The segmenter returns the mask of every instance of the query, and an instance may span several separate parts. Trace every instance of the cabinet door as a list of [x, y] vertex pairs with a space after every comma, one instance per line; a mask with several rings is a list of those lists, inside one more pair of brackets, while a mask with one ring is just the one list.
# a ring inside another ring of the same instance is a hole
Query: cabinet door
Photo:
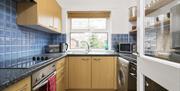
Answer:
[[72, 89], [80, 89], [87, 88], [85, 89], [91, 88], [91, 57], [83, 57], [85, 56], [81, 57], [80, 56], [78, 57], [69, 57], [69, 88]]
[[53, 27], [53, 17], [52, 13], [53, 3], [52, 4], [51, 0], [37, 0], [37, 10], [38, 24], [45, 27], [52, 29]]
[[54, 17], [53, 26], [55, 30], [55, 31], [60, 32], [61, 32], [61, 16], [62, 18], [61, 13], [61, 8], [57, 2], [58, 1], [54, 0], [54, 7], [55, 5], [54, 13]]
[[29, 78], [26, 78], [22, 80], [11, 86], [4, 90], [2, 91], [31, 91], [31, 77], [27, 77]]
[[56, 91], [64, 91], [65, 90], [64, 87], [65, 81], [64, 77], [65, 73], [65, 59], [64, 58], [62, 59], [58, 61], [57, 60], [56, 67]]
[[65, 91], [64, 86], [64, 77], [61, 79], [56, 81], [56, 91]]
[[92, 57], [92, 88], [95, 89], [113, 89], [115, 84], [114, 85], [115, 77], [115, 62], [114, 57]]

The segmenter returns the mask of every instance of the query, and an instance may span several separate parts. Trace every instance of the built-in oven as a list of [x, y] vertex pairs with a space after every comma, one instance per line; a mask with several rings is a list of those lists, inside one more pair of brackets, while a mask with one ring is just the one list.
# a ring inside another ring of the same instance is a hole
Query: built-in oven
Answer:
[[53, 63], [49, 65], [36, 72], [32, 74], [32, 91], [48, 91], [47, 88], [48, 90], [48, 86], [49, 78], [55, 77], [54, 76], [56, 75], [55, 68], [55, 63]]
[[137, 91], [137, 68], [136, 63], [135, 63], [131, 61], [129, 64], [129, 68], [128, 81], [128, 91]]

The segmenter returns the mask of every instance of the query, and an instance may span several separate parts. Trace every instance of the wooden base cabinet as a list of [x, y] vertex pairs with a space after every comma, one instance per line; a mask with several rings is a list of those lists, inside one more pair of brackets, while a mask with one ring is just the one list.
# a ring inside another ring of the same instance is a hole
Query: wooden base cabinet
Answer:
[[27, 27], [34, 28], [32, 29], [40, 30], [53, 33], [57, 33], [61, 32], [61, 22], [62, 18], [61, 13], [61, 8], [58, 4], [56, 0], [36, 0], [36, 3], [32, 3], [28, 2], [17, 3], [17, 24]]
[[9, 87], [2, 91], [31, 91], [31, 77], [28, 77], [24, 79]]
[[115, 84], [114, 85], [115, 73], [115, 62], [113, 57], [92, 57], [92, 88], [95, 89], [113, 89]]
[[57, 60], [56, 67], [56, 91], [65, 91], [65, 77], [64, 79], [65, 73], [65, 58], [62, 59], [58, 61]]
[[69, 88], [74, 89], [81, 89], [79, 88], [84, 89], [91, 88], [91, 57], [69, 57], [69, 68], [68, 66], [69, 70]]
[[86, 89], [93, 90], [97, 89], [101, 90], [105, 89], [114, 90], [116, 89], [116, 83], [117, 85], [116, 78], [117, 78], [116, 73], [116, 57], [112, 56], [70, 56], [68, 59], [68, 86], [69, 84], [68, 89], [75, 90]]
[[116, 91], [118, 90], [114, 90], [102, 89], [71, 89], [69, 90], [65, 90], [68, 91]]

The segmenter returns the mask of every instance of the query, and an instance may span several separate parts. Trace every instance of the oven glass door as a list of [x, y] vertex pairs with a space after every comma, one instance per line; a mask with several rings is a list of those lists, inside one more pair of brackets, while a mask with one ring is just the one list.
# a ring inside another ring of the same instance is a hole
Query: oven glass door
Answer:
[[48, 91], [48, 79], [51, 77], [55, 76], [56, 74], [57, 73], [53, 73], [51, 74], [47, 77], [41, 81], [36, 85], [33, 87], [32, 91]]

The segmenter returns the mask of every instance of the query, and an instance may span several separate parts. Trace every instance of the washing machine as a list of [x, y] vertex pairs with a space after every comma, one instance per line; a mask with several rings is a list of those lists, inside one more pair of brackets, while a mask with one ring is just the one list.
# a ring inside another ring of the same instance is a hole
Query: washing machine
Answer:
[[118, 59], [118, 91], [128, 91], [128, 77], [129, 65], [129, 61], [120, 57]]

